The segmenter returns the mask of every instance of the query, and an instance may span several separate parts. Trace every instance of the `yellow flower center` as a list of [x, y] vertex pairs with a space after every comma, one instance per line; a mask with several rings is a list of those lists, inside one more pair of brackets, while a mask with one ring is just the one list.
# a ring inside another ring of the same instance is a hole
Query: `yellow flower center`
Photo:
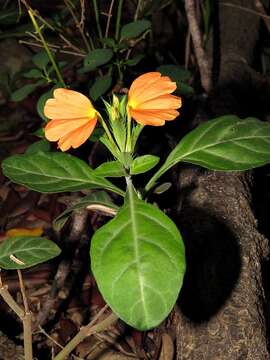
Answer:
[[128, 101], [128, 105], [131, 109], [135, 109], [137, 105], [136, 101], [132, 100], [134, 99], [129, 99]]
[[97, 111], [92, 107], [93, 108], [89, 108], [88, 115], [91, 120], [96, 118], [97, 114]]

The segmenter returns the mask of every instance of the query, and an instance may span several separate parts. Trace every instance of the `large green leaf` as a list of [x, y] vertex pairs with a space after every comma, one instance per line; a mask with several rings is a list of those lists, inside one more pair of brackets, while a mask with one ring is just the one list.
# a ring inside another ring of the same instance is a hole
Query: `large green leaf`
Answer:
[[150, 170], [155, 166], [156, 166], [160, 159], [158, 156], [150, 155], [144, 155], [134, 159], [131, 165], [130, 170], [130, 174], [133, 175], [144, 173]]
[[104, 177], [120, 177], [125, 176], [125, 172], [122, 164], [117, 160], [113, 160], [115, 161], [109, 161], [104, 163], [97, 167], [94, 171], [96, 175]]
[[110, 196], [104, 191], [95, 191], [88, 194], [90, 195], [85, 196], [79, 200], [74, 204], [70, 206], [64, 211], [54, 220], [53, 225], [55, 230], [59, 231], [65, 224], [72, 213], [74, 211], [91, 206], [95, 205], [97, 208], [97, 205], [100, 206], [100, 210], [103, 207], [111, 209], [117, 211], [119, 207], [115, 204], [114, 204]]
[[49, 260], [59, 255], [61, 251], [55, 243], [48, 239], [43, 237], [27, 236], [16, 236], [6, 239], [0, 246], [0, 268], [9, 270], [16, 269], [24, 269], [38, 264]]
[[150, 329], [161, 323], [171, 310], [175, 303], [182, 285], [185, 268], [185, 262], [184, 247], [181, 236], [175, 224], [160, 210], [154, 206], [146, 203], [138, 198], [129, 185], [125, 204], [113, 219], [97, 231], [94, 235], [91, 242], [91, 258], [92, 270], [103, 297], [117, 315], [128, 324], [140, 330]]
[[89, 94], [92, 100], [95, 101], [107, 92], [110, 88], [112, 84], [112, 77], [110, 73], [106, 74], [108, 75], [97, 77], [95, 80], [89, 91]]
[[33, 190], [46, 193], [51, 193], [71, 191], [76, 191], [84, 189], [103, 188], [113, 191], [119, 194], [123, 195], [123, 191], [119, 189], [106, 179], [96, 176], [91, 168], [83, 161], [68, 154], [55, 152], [41, 152], [33, 154], [19, 155], [12, 156], [4, 160], [2, 166], [4, 174], [14, 182], [24, 185]]
[[85, 70], [90, 71], [91, 71], [102, 65], [103, 65], [107, 63], [112, 59], [113, 55], [113, 51], [110, 49], [96, 49], [87, 54], [84, 60], [84, 66]]
[[124, 39], [136, 38], [137, 37], [144, 33], [147, 30], [151, 28], [151, 23], [149, 20], [143, 19], [142, 20], [138, 20], [127, 24], [122, 27], [121, 32], [121, 40]]
[[212, 170], [229, 171], [241, 171], [246, 170], [264, 165], [270, 162], [270, 124], [262, 122], [254, 118], [241, 119], [233, 115], [226, 115], [205, 123], [199, 126], [184, 137], [170, 154], [165, 162], [158, 172], [151, 178], [145, 189], [149, 190], [163, 173], [176, 164], [181, 161], [192, 163]]

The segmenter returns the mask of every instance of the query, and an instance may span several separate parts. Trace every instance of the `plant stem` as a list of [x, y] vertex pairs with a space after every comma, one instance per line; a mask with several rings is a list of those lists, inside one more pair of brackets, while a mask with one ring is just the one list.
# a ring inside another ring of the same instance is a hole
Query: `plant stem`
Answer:
[[96, 0], [92, 0], [95, 14], [97, 28], [100, 40], [101, 42], [103, 38], [102, 33], [100, 22], [99, 16], [99, 12], [97, 2]]
[[75, 349], [78, 344], [82, 342], [85, 338], [95, 333], [97, 333], [103, 331], [117, 321], [118, 317], [113, 313], [99, 323], [93, 326], [91, 321], [87, 326], [81, 328], [77, 335], [74, 337], [54, 359], [55, 360], [63, 360]]
[[24, 346], [24, 350], [25, 360], [32, 360], [33, 358], [32, 339], [32, 319], [31, 312], [26, 312], [23, 319], [23, 326]]
[[0, 295], [10, 308], [16, 313], [18, 317], [22, 320], [24, 316], [25, 315], [23, 310], [16, 302], [8, 290], [8, 286], [6, 285], [1, 284], [0, 291]]
[[127, 133], [126, 150], [127, 152], [131, 152], [132, 148], [131, 150], [131, 117], [129, 113], [128, 112], [127, 110]]
[[138, 16], [140, 12], [142, 0], [138, 0], [138, 1], [134, 17], [134, 21], [136, 21], [138, 18]]
[[109, 8], [106, 26], [105, 33], [105, 38], [107, 38], [109, 34], [110, 23], [111, 21], [112, 15], [112, 11], [114, 4], [114, 0], [111, 0], [110, 6]]
[[40, 38], [44, 48], [50, 60], [55, 71], [57, 77], [59, 81], [63, 87], [66, 87], [65, 83], [60, 72], [58, 67], [55, 61], [54, 57], [49, 48], [45, 39], [42, 34], [41, 30], [36, 20], [33, 12], [31, 8], [28, 8], [28, 13], [32, 22], [33, 25]]
[[91, 49], [86, 37], [83, 30], [81, 23], [79, 22], [77, 17], [75, 13], [69, 4], [67, 0], [64, 0], [64, 2], [70, 13], [74, 21], [74, 22], [80, 33], [84, 43], [87, 51], [89, 52]]
[[24, 308], [24, 315], [22, 319], [23, 323], [24, 346], [24, 348], [25, 360], [31, 360], [33, 359], [32, 338], [32, 318], [26, 294], [25, 286], [24, 283], [21, 270], [19, 268], [17, 271], [19, 279], [19, 282], [23, 300]]
[[123, 0], [119, 0], [118, 3], [117, 15], [116, 22], [116, 27], [115, 36], [116, 40], [119, 40], [120, 30], [121, 17], [122, 15]]
[[98, 119], [100, 123], [105, 131], [105, 132], [113, 146], [117, 146], [114, 140], [108, 127], [106, 123], [100, 114], [98, 114]]

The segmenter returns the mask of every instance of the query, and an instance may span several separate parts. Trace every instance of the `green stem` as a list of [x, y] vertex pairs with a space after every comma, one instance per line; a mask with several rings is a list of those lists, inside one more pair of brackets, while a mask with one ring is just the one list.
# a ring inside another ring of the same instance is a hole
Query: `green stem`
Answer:
[[127, 133], [126, 150], [127, 152], [131, 152], [132, 151], [131, 146], [132, 148], [131, 143], [131, 117], [129, 113], [127, 115]]
[[116, 146], [115, 142], [108, 127], [106, 123], [100, 114], [98, 114], [98, 119], [100, 123], [105, 131], [105, 132], [113, 146]]
[[120, 30], [121, 17], [122, 15], [123, 0], [119, 0], [118, 3], [117, 16], [116, 23], [116, 27], [115, 36], [116, 40], [119, 40]]
[[99, 16], [99, 12], [97, 2], [96, 0], [92, 0], [95, 14], [96, 21], [97, 27], [98, 32], [100, 40], [102, 40], [103, 39], [101, 27], [100, 22]]
[[113, 313], [110, 315], [101, 322], [94, 326], [93, 327], [91, 323], [84, 327], [82, 327], [78, 333], [64, 348], [54, 359], [55, 360], [63, 360], [67, 358], [67, 357], [77, 346], [79, 344], [87, 337], [95, 333], [97, 333], [103, 331], [117, 321], [118, 317], [114, 314]]
[[39, 36], [45, 50], [50, 60], [55, 71], [57, 77], [59, 81], [63, 87], [66, 87], [65, 83], [62, 76], [56, 63], [53, 55], [51, 52], [50, 48], [49, 48], [45, 39], [42, 34], [41, 30], [36, 20], [33, 12], [32, 9], [29, 9], [28, 12], [34, 27]]

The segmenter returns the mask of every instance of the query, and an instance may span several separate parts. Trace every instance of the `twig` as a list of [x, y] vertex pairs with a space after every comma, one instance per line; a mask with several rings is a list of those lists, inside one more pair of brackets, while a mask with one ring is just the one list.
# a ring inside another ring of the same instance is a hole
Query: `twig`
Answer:
[[117, 10], [116, 25], [115, 36], [116, 40], [119, 40], [120, 32], [120, 27], [122, 14], [123, 0], [118, 0], [118, 6]]
[[32, 360], [33, 356], [32, 341], [32, 318], [26, 294], [25, 286], [24, 283], [21, 270], [19, 268], [17, 271], [18, 275], [21, 292], [24, 306], [24, 315], [22, 320], [23, 322], [23, 328], [24, 344], [24, 348], [25, 360]]
[[261, 1], [259, 0], [255, 0], [255, 4], [256, 8], [261, 12], [259, 13], [265, 15], [261, 17], [263, 18], [266, 28], [267, 27], [269, 33], [270, 31], [270, 17], [266, 15], [265, 9]]
[[[66, 50], [62, 50], [61, 47], [53, 44], [47, 45], [49, 46], [51, 51], [56, 52], [64, 53], [76, 56], [85, 57], [85, 54]], [[34, 46], [39, 48], [43, 48], [43, 45], [39, 43], [31, 42], [32, 41], [19, 40], [19, 43], [22, 44], [28, 45], [30, 46]]]
[[189, 69], [188, 68], [190, 53], [190, 41], [191, 37], [190, 30], [188, 27], [188, 31], [186, 36], [185, 49], [185, 69]]
[[33, 12], [31, 8], [29, 8], [28, 11], [28, 13], [35, 29], [39, 36], [45, 49], [54, 69], [59, 81], [63, 87], [65, 87], [65, 83], [60, 72], [53, 55], [49, 48], [45, 39], [42, 34], [41, 30], [37, 23]]
[[100, 22], [99, 15], [99, 11], [98, 7], [97, 2], [96, 0], [92, 0], [93, 5], [95, 14], [97, 28], [100, 40], [101, 42], [103, 38], [102, 33]]
[[39, 329], [38, 333], [40, 333], [44, 335], [52, 342], [60, 348], [63, 349], [64, 347], [52, 337], [40, 326], [39, 325]]
[[252, 14], [263, 18], [270, 19], [270, 15], [268, 15], [264, 13], [258, 12], [254, 10], [234, 4], [225, 2], [220, 2], [221, 7], [222, 6], [226, 6], [236, 8], [245, 12], [251, 13]]
[[109, 9], [107, 16], [107, 20], [105, 32], [105, 38], [107, 38], [109, 34], [110, 23], [111, 21], [112, 16], [112, 12], [114, 4], [114, 0], [111, 0], [111, 1]]
[[8, 305], [17, 315], [21, 320], [23, 319], [24, 315], [25, 315], [23, 310], [17, 303], [9, 292], [8, 290], [8, 286], [7, 285], [3, 285], [1, 277], [1, 274], [0, 276], [0, 294], [3, 299]]
[[204, 89], [208, 94], [211, 89], [212, 83], [210, 67], [203, 45], [202, 38], [197, 19], [196, 15], [195, 2], [194, 0], [185, 0], [185, 7], [189, 26], [191, 35], [193, 41], [195, 54], [197, 61], [201, 77], [201, 82]]
[[79, 31], [86, 47], [87, 52], [88, 52], [92, 49], [91, 48], [88, 42], [84, 33], [83, 26], [82, 28], [81, 24], [77, 18], [76, 14], [75, 13], [69, 4], [67, 0], [64, 0], [64, 2], [70, 13], [75, 23], [75, 24]]
[[[79, 344], [87, 337], [93, 334], [103, 331], [116, 322], [118, 319], [117, 315], [113, 313], [109, 315], [109, 316], [99, 323], [93, 326], [92, 325], [93, 321], [92, 321], [86, 326], [81, 328], [77, 335], [73, 338], [55, 358], [54, 360], [64, 360], [77, 346]], [[99, 317], [103, 311], [104, 313], [104, 308], [98, 313]]]
[[138, 0], [136, 9], [134, 17], [134, 21], [136, 21], [138, 18], [140, 11], [142, 3], [142, 0]]

